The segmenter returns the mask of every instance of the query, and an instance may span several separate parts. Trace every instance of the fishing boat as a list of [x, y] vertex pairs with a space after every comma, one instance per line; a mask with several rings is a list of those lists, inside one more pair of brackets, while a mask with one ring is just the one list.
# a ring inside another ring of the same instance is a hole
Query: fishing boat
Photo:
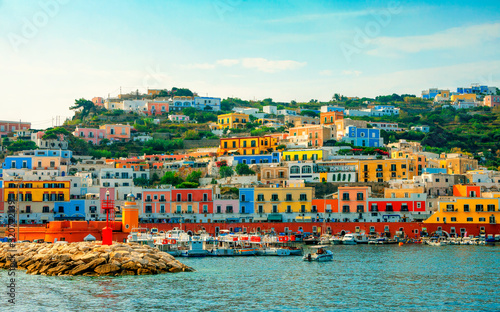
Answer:
[[175, 257], [176, 257], [181, 255], [181, 251], [178, 247], [177, 242], [175, 239], [164, 239], [160, 240], [155, 240], [154, 246], [157, 248], [161, 251], [165, 252]]
[[354, 234], [350, 233], [346, 233], [348, 234], [345, 234], [342, 240], [342, 244], [345, 245], [355, 245], [357, 244], [356, 240], [354, 236]]
[[333, 253], [329, 250], [327, 250], [325, 245], [320, 245], [316, 246], [311, 246], [312, 250], [313, 249], [317, 251], [313, 253], [309, 253], [303, 257], [303, 261], [307, 261], [311, 262], [313, 261], [320, 262], [333, 261]]
[[184, 257], [204, 257], [209, 255], [208, 251], [205, 248], [205, 242], [198, 236], [193, 236], [187, 241], [180, 241], [181, 247], [178, 248], [182, 251], [180, 255]]
[[307, 245], [314, 245], [318, 244], [320, 240], [316, 237], [312, 235], [311, 235], [308, 237], [303, 239], [303, 242]]
[[151, 247], [154, 247], [154, 239], [152, 235], [148, 233], [148, 229], [146, 228], [133, 228], [127, 238], [127, 243], [132, 243], [130, 242], [138, 243], [142, 245], [147, 245]]

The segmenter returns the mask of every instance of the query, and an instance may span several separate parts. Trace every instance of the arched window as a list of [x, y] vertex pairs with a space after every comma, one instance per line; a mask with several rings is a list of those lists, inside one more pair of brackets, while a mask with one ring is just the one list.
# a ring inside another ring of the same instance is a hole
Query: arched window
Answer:
[[299, 174], [300, 172], [300, 167], [298, 166], [292, 166], [290, 170], [290, 173], [293, 174]]
[[311, 167], [312, 166], [303, 166], [302, 169], [302, 173], [310, 173], [312, 172]]

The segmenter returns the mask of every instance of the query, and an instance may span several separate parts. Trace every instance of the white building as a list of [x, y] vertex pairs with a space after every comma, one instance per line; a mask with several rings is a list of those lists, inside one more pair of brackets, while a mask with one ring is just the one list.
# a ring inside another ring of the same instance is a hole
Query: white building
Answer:
[[275, 106], [268, 105], [270, 106], [264, 106], [263, 108], [263, 112], [269, 114], [275, 114], [276, 116], [277, 112], [277, 107]]
[[221, 100], [220, 98], [208, 97], [195, 97], [193, 107], [197, 109], [197, 110], [212, 111], [220, 111], [221, 109]]
[[394, 123], [376, 122], [369, 122], [367, 123], [377, 129], [388, 131], [404, 131], [404, 129], [399, 127], [398, 123]]
[[292, 110], [284, 109], [280, 110], [278, 110], [277, 113], [279, 115], [288, 116], [286, 115], [291, 115], [295, 116], [297, 115], [296, 111]]
[[412, 125], [411, 130], [418, 131], [425, 133], [428, 133], [430, 131], [430, 127], [425, 125], [422, 125], [418, 126], [413, 126]]

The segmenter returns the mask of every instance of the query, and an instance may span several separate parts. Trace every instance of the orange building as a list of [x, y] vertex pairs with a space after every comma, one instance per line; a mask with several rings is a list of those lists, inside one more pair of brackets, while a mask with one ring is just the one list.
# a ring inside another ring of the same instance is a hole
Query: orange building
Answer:
[[333, 111], [329, 112], [321, 112], [320, 117], [320, 121], [322, 125], [328, 125], [332, 124], [334, 125], [337, 120], [343, 119], [343, 112], [336, 111]]
[[317, 209], [315, 210], [319, 213], [338, 213], [338, 199], [336, 198], [331, 198], [329, 199], [313, 199], [312, 202], [312, 210]]

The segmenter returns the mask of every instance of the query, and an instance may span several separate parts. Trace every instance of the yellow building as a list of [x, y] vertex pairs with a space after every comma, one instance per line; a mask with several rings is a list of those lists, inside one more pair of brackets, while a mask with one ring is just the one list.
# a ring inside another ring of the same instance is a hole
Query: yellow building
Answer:
[[312, 208], [313, 188], [311, 187], [304, 187], [302, 182], [301, 187], [296, 187], [297, 185], [292, 185], [295, 187], [276, 188], [254, 188], [254, 196], [256, 213], [310, 213]]
[[498, 198], [470, 198], [465, 197], [461, 198], [457, 198], [453, 201], [445, 201], [439, 202], [439, 210], [427, 219], [424, 223], [446, 223], [450, 224], [457, 223], [486, 224], [494, 224], [500, 217], [499, 205], [500, 199]]
[[459, 94], [451, 95], [451, 102], [453, 102], [456, 100], [463, 100], [476, 101], [476, 94], [472, 93], [470, 94]]
[[414, 188], [406, 188], [402, 189], [398, 188], [399, 189], [385, 188], [384, 191], [384, 198], [410, 198], [412, 193], [413, 194], [420, 194], [425, 193], [425, 191], [424, 187], [418, 187]]
[[268, 153], [274, 151], [278, 145], [278, 138], [270, 136], [265, 136], [261, 137], [250, 137], [228, 138], [222, 138], [220, 141], [220, 146], [217, 152], [218, 156], [237, 153], [240, 155], [256, 155]]
[[323, 150], [319, 150], [310, 149], [306, 150], [292, 150], [284, 151], [283, 154], [283, 159], [286, 161], [292, 161], [313, 160], [322, 160], [323, 158]]
[[393, 151], [391, 154], [391, 158], [396, 159], [403, 159], [408, 158], [412, 159], [416, 161], [417, 171], [417, 175], [421, 175], [423, 170], [423, 168], [427, 168], [428, 166], [427, 160], [426, 156], [418, 154], [419, 153], [414, 153], [406, 151]]
[[437, 168], [446, 169], [446, 173], [451, 174], [465, 174], [469, 171], [478, 169], [478, 161], [472, 157], [462, 154], [455, 153], [451, 154], [441, 154], [439, 159], [428, 159], [427, 162], [429, 168]]
[[218, 129], [223, 129], [244, 128], [245, 126], [249, 121], [249, 115], [241, 113], [228, 113], [230, 114], [226, 114], [220, 115], [218, 117], [218, 121], [217, 125]]
[[[42, 202], [65, 201], [69, 201], [70, 187], [70, 181], [7, 181], [4, 184], [4, 200], [16, 200], [18, 192], [19, 191], [19, 197], [20, 201], [33, 202]], [[19, 184], [19, 190], [18, 188], [18, 182]]]
[[358, 161], [358, 182], [384, 182], [395, 179], [400, 180], [411, 180], [416, 174], [417, 176], [416, 160], [409, 158], [405, 158], [403, 159], [390, 159], [362, 160]]

